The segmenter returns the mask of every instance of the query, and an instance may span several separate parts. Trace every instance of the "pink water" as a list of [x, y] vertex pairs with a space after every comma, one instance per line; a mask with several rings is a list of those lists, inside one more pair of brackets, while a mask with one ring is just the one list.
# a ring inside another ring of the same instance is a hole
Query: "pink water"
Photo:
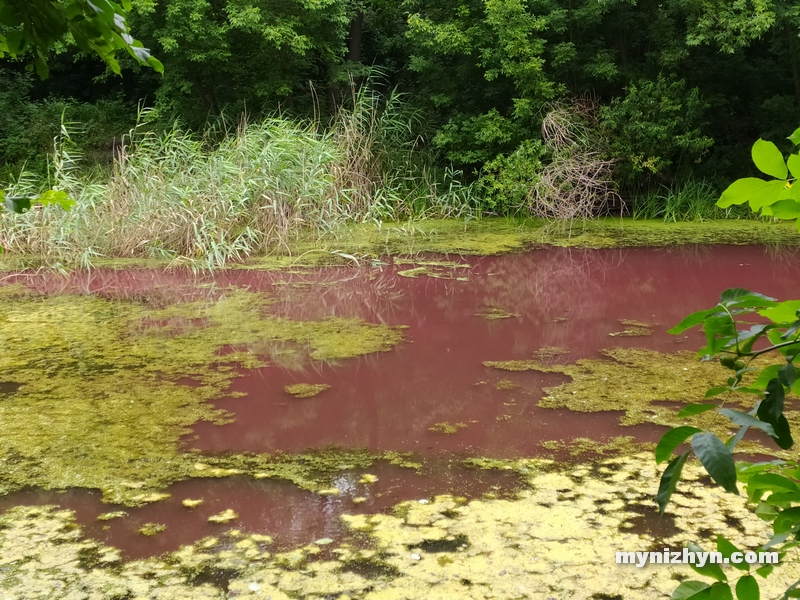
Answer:
[[[273, 366], [242, 373], [231, 388], [248, 396], [217, 402], [236, 417], [231, 425], [198, 424], [184, 444], [207, 453], [296, 451], [333, 446], [411, 452], [432, 462], [425, 476], [384, 466], [370, 500], [357, 508], [348, 498], [367, 491], [356, 489], [338, 499], [325, 498], [274, 482], [255, 482], [239, 478], [220, 481], [197, 480], [175, 484], [171, 500], [131, 511], [131, 517], [100, 524], [92, 519], [98, 514], [112, 509], [87, 492], [47, 493], [31, 492], [0, 499], [0, 509], [24, 502], [54, 502], [75, 509], [88, 534], [123, 548], [130, 557], [166, 551], [214, 532], [206, 517], [228, 507], [240, 513], [239, 529], [271, 534], [287, 545], [340, 535], [338, 516], [346, 512], [384, 510], [399, 500], [450, 492], [476, 496], [489, 489], [513, 489], [512, 479], [447, 466], [449, 459], [470, 456], [510, 457], [538, 455], [542, 441], [587, 437], [604, 442], [620, 435], [634, 435], [641, 440], [656, 440], [662, 430], [656, 426], [620, 427], [618, 413], [573, 413], [536, 407], [544, 388], [566, 380], [563, 376], [533, 372], [511, 373], [484, 367], [482, 362], [532, 358], [538, 348], [560, 346], [570, 351], [554, 360], [566, 363], [598, 354], [605, 347], [639, 347], [668, 352], [697, 349], [702, 343], [698, 333], [675, 337], [665, 331], [691, 311], [712, 306], [725, 288], [742, 287], [784, 299], [800, 297], [800, 260], [756, 247], [718, 246], [662, 249], [587, 250], [543, 249], [496, 257], [454, 259], [466, 268], [430, 267], [439, 274], [466, 277], [468, 281], [429, 277], [407, 278], [397, 274], [416, 265], [326, 268], [289, 272], [228, 271], [198, 278], [185, 271], [96, 271], [63, 279], [35, 277], [21, 280], [42, 290], [91, 293], [111, 297], [137, 297], [161, 306], [180, 299], [209, 298], [231, 284], [270, 294], [275, 315], [310, 321], [330, 316], [359, 317], [370, 322], [407, 326], [406, 340], [390, 352], [328, 363], [310, 361], [301, 370]], [[332, 387], [314, 398], [296, 400], [282, 390], [290, 383], [325, 383]], [[616, 337], [608, 335], [623, 330], [620, 318], [655, 324], [652, 336]], [[166, 523], [171, 535], [144, 539], [134, 532], [146, 521]], [[490, 321], [478, 315], [488, 307], [499, 307], [519, 316]], [[455, 434], [435, 433], [428, 428], [442, 422], [467, 424]], [[189, 512], [178, 502], [191, 496], [204, 496], [206, 505]], [[495, 388], [500, 380], [510, 380], [520, 386], [510, 391]]]

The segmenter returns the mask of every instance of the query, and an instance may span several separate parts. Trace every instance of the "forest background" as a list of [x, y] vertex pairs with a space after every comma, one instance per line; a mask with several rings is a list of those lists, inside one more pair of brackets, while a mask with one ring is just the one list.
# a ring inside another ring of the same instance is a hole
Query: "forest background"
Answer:
[[[52, 252], [53, 247], [115, 255], [217, 255], [216, 262], [266, 248], [299, 224], [325, 229], [329, 223], [437, 216], [523, 215], [558, 216], [561, 198], [589, 194], [579, 216], [624, 211], [636, 217], [673, 219], [730, 216], [714, 206], [729, 181], [753, 173], [750, 149], [755, 138], [782, 140], [795, 128], [800, 99], [800, 6], [790, 0], [202, 0], [133, 0], [127, 21], [131, 31], [164, 65], [163, 74], [120, 55], [121, 78], [94, 53], [80, 51], [68, 38], [49, 51], [49, 78], [36, 77], [26, 56], [0, 59], [0, 185], [19, 195], [59, 187], [93, 209], [93, 224], [78, 210], [69, 231], [32, 222], [5, 224], [0, 245], [9, 250]], [[96, 231], [133, 212], [152, 217], [147, 204], [189, 206], [199, 197], [213, 203], [194, 209], [224, 222], [199, 241], [184, 231], [193, 217], [183, 215], [178, 240], [139, 231], [118, 244], [98, 239]], [[97, 216], [98, 202], [117, 199], [115, 215]], [[216, 188], [197, 187], [197, 180], [217, 182]], [[77, 240], [77, 230], [94, 232]]]

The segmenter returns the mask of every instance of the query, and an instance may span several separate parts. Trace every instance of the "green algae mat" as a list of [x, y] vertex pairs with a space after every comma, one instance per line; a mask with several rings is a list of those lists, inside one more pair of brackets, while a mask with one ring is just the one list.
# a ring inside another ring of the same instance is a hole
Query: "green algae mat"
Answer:
[[[156, 558], [124, 561], [118, 550], [85, 538], [72, 513], [53, 507], [15, 507], [0, 516], [0, 598], [194, 599], [211, 598], [343, 598], [378, 599], [449, 598], [632, 600], [667, 597], [689, 572], [685, 566], [650, 565], [644, 568], [614, 564], [614, 552], [685, 546], [688, 532], [700, 532], [708, 544], [720, 532], [745, 549], [760, 547], [769, 532], [743, 500], [704, 485], [701, 471], [689, 466], [688, 480], [662, 523], [652, 519], [658, 475], [649, 446], [619, 439], [606, 446], [611, 458], [598, 458], [598, 443], [550, 444], [551, 451], [577, 454], [569, 464], [539, 458], [507, 459], [465, 458], [468, 468], [516, 473], [520, 482], [514, 497], [466, 499], [449, 495], [397, 504], [389, 514], [345, 515], [345, 535], [288, 550], [276, 547], [270, 537], [237, 530], [235, 515], [222, 510], [216, 517], [221, 533]], [[343, 361], [413, 343], [404, 329], [352, 318], [299, 321], [272, 315], [269, 297], [236, 287], [216, 289], [208, 298], [165, 305], [76, 294], [41, 296], [20, 285], [0, 286], [0, 374], [0, 496], [27, 488], [100, 490], [106, 502], [134, 507], [163, 500], [168, 485], [188, 479], [239, 477], [282, 480], [336, 501], [335, 477], [346, 469], [366, 469], [381, 459], [414, 471], [423, 465], [407, 455], [342, 449], [296, 455], [208, 454], [183, 449], [181, 440], [199, 420], [222, 425], [233, 417], [210, 402], [229, 395], [240, 370], [263, 367], [290, 354], [299, 362]], [[254, 260], [243, 268], [288, 267], [369, 261], [385, 254], [447, 253], [498, 254], [542, 243], [600, 248], [685, 243], [769, 243], [797, 245], [800, 239], [792, 227], [744, 221], [664, 225], [612, 220], [588, 223], [568, 234], [517, 221], [427, 222], [355, 228], [335, 242], [301, 244], [292, 255]], [[635, 348], [605, 350], [602, 358], [555, 365], [551, 359], [567, 351], [553, 346], [529, 360], [499, 361], [487, 356], [484, 365], [500, 374], [529, 371], [565, 375], [568, 382], [547, 388], [538, 406], [581, 413], [622, 410], [621, 424], [676, 425], [674, 404], [696, 401], [721, 378], [717, 365], [697, 362], [689, 351], [669, 355]], [[458, 281], [460, 268], [445, 261], [430, 261], [399, 274], [410, 279], [421, 275]], [[800, 577], [800, 569], [789, 563], [761, 587], [773, 595]], [[293, 403], [329, 393], [327, 383], [286, 386]], [[651, 325], [627, 319], [615, 336], [649, 336]], [[493, 323], [519, 315], [492, 305], [475, 315]], [[432, 433], [456, 435], [467, 424], [441, 421], [430, 428]], [[168, 535], [157, 522], [142, 527], [141, 535]], [[498, 390], [515, 391], [521, 384], [504, 378], [496, 384]], [[104, 521], [126, 517], [123, 510], [102, 514]], [[751, 443], [750, 452], [767, 452], [761, 445]], [[797, 411], [788, 412], [796, 426]]]

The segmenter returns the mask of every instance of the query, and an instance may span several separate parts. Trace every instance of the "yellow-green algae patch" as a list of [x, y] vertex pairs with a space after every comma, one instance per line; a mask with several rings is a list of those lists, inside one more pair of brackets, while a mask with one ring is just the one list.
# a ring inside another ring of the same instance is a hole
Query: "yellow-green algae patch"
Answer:
[[288, 385], [284, 387], [284, 391], [296, 398], [301, 399], [313, 397], [330, 388], [330, 385], [326, 384], [317, 384], [299, 383], [297, 384]]
[[408, 256], [423, 253], [437, 253], [465, 255], [494, 255], [522, 250], [530, 244], [593, 248], [664, 246], [688, 244], [784, 244], [790, 246], [800, 246], [800, 235], [792, 224], [762, 222], [754, 220], [719, 220], [670, 223], [614, 218], [602, 218], [576, 223], [567, 228], [549, 227], [537, 219], [485, 218], [468, 221], [450, 220], [425, 220], [407, 223], [358, 224], [340, 228], [335, 235], [320, 239], [298, 239], [291, 244], [291, 256], [271, 256], [253, 259], [235, 268], [280, 268], [352, 263], [351, 259], [342, 258], [342, 254], [373, 261], [378, 256]]
[[148, 536], [154, 536], [166, 530], [166, 526], [162, 524], [152, 523], [145, 523], [138, 531], [141, 535]]
[[634, 320], [626, 319], [619, 319], [619, 322], [626, 328], [622, 331], [609, 333], [609, 336], [614, 337], [636, 337], [652, 335], [653, 331], [654, 325]]
[[467, 427], [466, 423], [457, 423], [442, 422], [432, 425], [434, 426], [429, 427], [429, 431], [437, 433], [449, 434], [453, 434], [458, 432], [459, 430]]
[[[771, 536], [770, 526], [756, 517], [744, 498], [699, 483], [704, 471], [692, 462], [685, 467], [684, 476], [665, 517], [674, 526], [662, 535], [650, 532], [656, 524], [654, 499], [659, 475], [649, 452], [579, 464], [561, 472], [544, 471], [536, 458], [512, 461], [528, 465], [528, 487], [513, 499], [483, 499], [464, 502], [450, 496], [439, 496], [429, 503], [404, 502], [389, 514], [345, 516], [342, 520], [359, 541], [355, 545], [346, 540], [325, 544], [331, 558], [323, 558], [318, 543], [274, 553], [268, 537], [233, 531], [221, 536], [206, 539], [159, 558], [122, 562], [117, 551], [93, 541], [83, 540], [70, 512], [48, 507], [16, 507], [0, 517], [0, 589], [7, 596], [32, 600], [59, 597], [194, 599], [221, 599], [233, 596], [249, 600], [302, 598], [312, 600], [346, 597], [361, 600], [396, 600], [419, 597], [420, 589], [431, 600], [467, 599], [594, 600], [601, 598], [644, 600], [669, 597], [681, 579], [698, 578], [687, 565], [650, 565], [643, 568], [615, 564], [615, 552], [678, 549], [693, 541], [713, 550], [713, 534], [722, 533], [741, 549], [757, 549]], [[800, 576], [800, 564], [787, 560], [767, 579], [760, 579], [762, 597], [776, 597]], [[732, 580], [740, 574], [733, 568], [722, 566]]]
[[[686, 418], [677, 418], [677, 412], [681, 405], [696, 402], [708, 402], [704, 395], [707, 390], [726, 381], [729, 372], [714, 361], [700, 362], [693, 353], [686, 351], [670, 354], [641, 349], [612, 348], [601, 351], [609, 359], [582, 359], [573, 364], [546, 364], [540, 360], [487, 361], [483, 365], [503, 370], [514, 371], [532, 370], [564, 374], [570, 377], [571, 381], [544, 390], [545, 395], [538, 404], [544, 408], [564, 408], [579, 412], [623, 411], [620, 421], [623, 426], [650, 423], [671, 427], [690, 424], [710, 430], [722, 435], [729, 435], [734, 431], [733, 426], [727, 419], [712, 411]], [[754, 442], [744, 441], [738, 448], [742, 451], [754, 451], [781, 456], [789, 456], [776, 448], [766, 448]], [[752, 408], [753, 396], [734, 394], [726, 402]], [[791, 424], [800, 421], [800, 411], [787, 408], [786, 413]]]
[[[236, 373], [230, 363], [251, 367], [264, 365], [271, 347], [277, 343], [296, 343], [312, 359], [340, 359], [390, 349], [403, 338], [400, 329], [353, 319], [329, 319], [318, 322], [302, 322], [270, 316], [266, 297], [239, 289], [222, 290], [216, 301], [191, 302], [154, 309], [142, 303], [113, 301], [89, 296], [64, 296], [21, 298], [0, 296], [0, 380], [21, 385], [17, 391], [5, 394], [0, 402], [0, 494], [28, 486], [50, 489], [76, 487], [102, 489], [106, 501], [138, 505], [165, 497], [156, 492], [172, 482], [190, 477], [225, 476], [237, 471], [286, 477], [311, 487], [305, 459], [277, 461], [269, 457], [230, 457], [208, 460], [213, 469], [203, 474], [194, 468], [199, 456], [180, 451], [180, 439], [199, 420], [225, 424], [230, 417], [208, 402], [224, 395]], [[233, 348], [232, 354], [222, 355], [223, 348]]]
[[519, 317], [519, 314], [511, 312], [501, 307], [486, 305], [475, 315], [488, 320], [498, 320], [516, 317]]

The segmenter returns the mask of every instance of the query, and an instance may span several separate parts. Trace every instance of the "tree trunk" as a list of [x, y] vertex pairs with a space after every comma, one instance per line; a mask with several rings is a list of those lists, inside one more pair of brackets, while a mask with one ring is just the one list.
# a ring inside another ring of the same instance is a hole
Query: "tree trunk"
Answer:
[[364, 13], [362, 12], [357, 15], [350, 24], [348, 47], [348, 61], [355, 63], [360, 63], [362, 54], [362, 38], [364, 19]]

